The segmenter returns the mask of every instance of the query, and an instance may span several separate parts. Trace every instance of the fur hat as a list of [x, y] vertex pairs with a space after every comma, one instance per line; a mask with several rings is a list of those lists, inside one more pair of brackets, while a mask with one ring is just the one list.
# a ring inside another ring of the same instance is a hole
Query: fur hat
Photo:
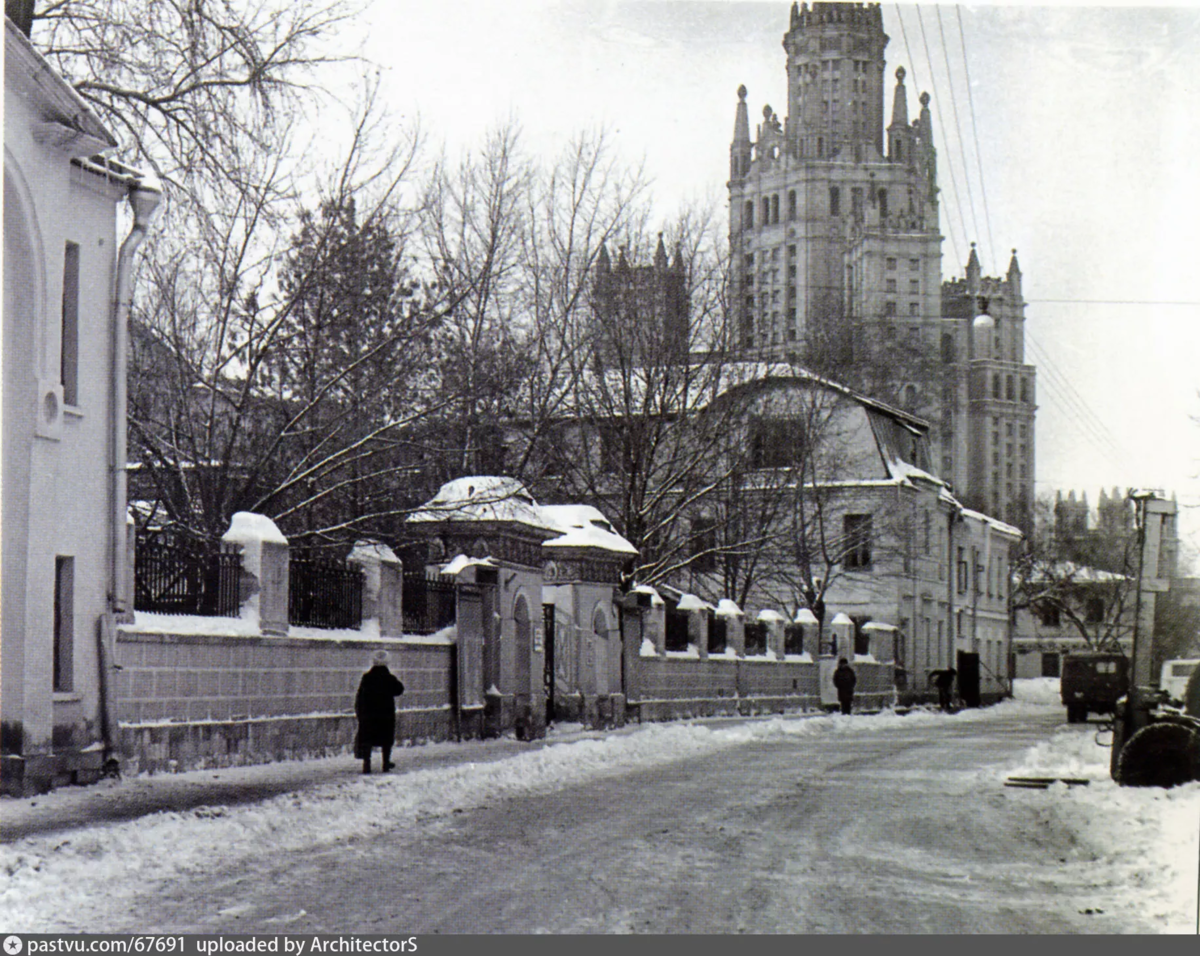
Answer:
[[373, 653], [372, 658], [372, 664], [380, 664], [387, 665], [389, 658], [388, 652], [382, 648]]

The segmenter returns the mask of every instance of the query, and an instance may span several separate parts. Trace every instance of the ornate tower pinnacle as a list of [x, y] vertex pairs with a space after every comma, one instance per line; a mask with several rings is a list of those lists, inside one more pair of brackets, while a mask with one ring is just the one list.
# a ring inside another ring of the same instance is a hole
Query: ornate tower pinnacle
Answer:
[[747, 89], [744, 84], [737, 87], [738, 103], [736, 109], [733, 139], [730, 150], [730, 181], [743, 180], [750, 170], [752, 148], [749, 131], [748, 108], [746, 103]]

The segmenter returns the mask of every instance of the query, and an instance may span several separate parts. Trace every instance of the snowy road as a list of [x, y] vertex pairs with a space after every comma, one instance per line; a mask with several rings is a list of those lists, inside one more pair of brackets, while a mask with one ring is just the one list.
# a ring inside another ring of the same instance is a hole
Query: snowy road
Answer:
[[199, 931], [286, 932], [507, 933], [521, 932], [1028, 933], [1151, 931], [1138, 914], [1093, 885], [1087, 863], [1093, 854], [1040, 810], [1046, 793], [1006, 789], [995, 771], [1047, 736], [1061, 714], [996, 721], [897, 725], [880, 733], [770, 737], [662, 766], [599, 779], [547, 793], [521, 794], [320, 849], [273, 852], [140, 902], [127, 927]]
[[[1031, 697], [973, 713], [791, 718], [648, 725], [608, 734], [559, 727], [543, 745], [506, 740], [407, 748], [397, 752], [398, 772], [362, 778], [350, 757], [139, 778], [0, 803], [8, 838], [0, 847], [0, 909], [9, 930], [103, 932], [720, 932], [1195, 932], [1200, 828], [1200, 782], [1166, 791], [1118, 788], [1109, 779], [1099, 726], [1065, 725], [1056, 689], [1033, 682]], [[1091, 786], [1020, 791], [1002, 786], [1010, 773], [1087, 778]], [[175, 807], [129, 819], [136, 808]]]

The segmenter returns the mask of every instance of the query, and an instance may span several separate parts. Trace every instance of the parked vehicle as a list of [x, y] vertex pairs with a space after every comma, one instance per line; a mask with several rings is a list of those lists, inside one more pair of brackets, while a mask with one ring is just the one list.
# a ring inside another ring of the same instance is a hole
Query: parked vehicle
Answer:
[[1163, 662], [1159, 686], [1162, 691], [1166, 692], [1170, 699], [1175, 702], [1183, 702], [1185, 698], [1185, 693], [1189, 679], [1200, 663], [1200, 659], [1174, 659]]
[[1062, 700], [1067, 709], [1068, 723], [1086, 722], [1089, 713], [1114, 713], [1117, 701], [1128, 692], [1129, 660], [1121, 653], [1096, 653], [1066, 654], [1063, 659], [1060, 683]]

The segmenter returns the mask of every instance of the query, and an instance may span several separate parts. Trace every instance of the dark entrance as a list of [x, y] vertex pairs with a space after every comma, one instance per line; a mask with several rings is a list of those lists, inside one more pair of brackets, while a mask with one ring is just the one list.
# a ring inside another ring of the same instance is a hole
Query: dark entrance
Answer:
[[546, 705], [546, 718], [547, 724], [555, 720], [555, 606], [551, 604], [543, 604], [544, 640], [544, 686]]
[[980, 658], [978, 653], [974, 653], [959, 651], [957, 655], [957, 672], [958, 694], [964, 705], [970, 707], [980, 707]]

